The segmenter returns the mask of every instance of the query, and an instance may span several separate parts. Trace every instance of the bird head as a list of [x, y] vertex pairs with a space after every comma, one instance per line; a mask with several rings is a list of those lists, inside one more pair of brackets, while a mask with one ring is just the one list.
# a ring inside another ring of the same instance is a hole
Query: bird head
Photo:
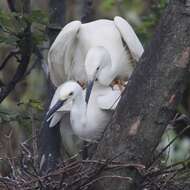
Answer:
[[47, 113], [45, 119], [47, 121], [49, 121], [55, 112], [59, 110], [65, 103], [65, 102], [72, 101], [82, 90], [81, 86], [76, 82], [72, 81], [69, 81], [65, 83], [58, 87], [56, 91], [59, 91], [54, 93], [58, 95], [55, 98], [55, 103], [50, 109]]
[[104, 85], [107, 83], [106, 78], [106, 76], [108, 68], [109, 67], [111, 66], [111, 58], [109, 53], [105, 48], [101, 46], [97, 46], [90, 49], [87, 54], [85, 61], [85, 68], [87, 76], [88, 82], [86, 93], [86, 103], [88, 103], [90, 96], [91, 91], [93, 87], [94, 81], [97, 81]]

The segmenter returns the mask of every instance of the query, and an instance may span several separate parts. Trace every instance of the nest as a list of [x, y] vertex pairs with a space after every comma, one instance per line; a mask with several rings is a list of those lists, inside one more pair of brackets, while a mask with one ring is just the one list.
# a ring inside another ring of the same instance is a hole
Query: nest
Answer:
[[[1, 158], [8, 162], [11, 169], [10, 176], [0, 177], [0, 190], [29, 190], [34, 189], [68, 190], [86, 190], [91, 189], [92, 186], [106, 181], [118, 180], [118, 185], [122, 180], [127, 184], [134, 182], [130, 175], [130, 170], [136, 170], [141, 178], [141, 182], [140, 185], [142, 190], [169, 190], [184, 189], [182, 190], [190, 189], [189, 179], [190, 175], [190, 171], [189, 167], [190, 159], [173, 164], [169, 166], [162, 165], [158, 156], [156, 161], [152, 162], [146, 169], [144, 165], [133, 163], [123, 163], [115, 161], [115, 159], [99, 160], [82, 160], [78, 154], [66, 160], [59, 162], [54, 169], [48, 171], [42, 174], [40, 170], [38, 158], [38, 153], [35, 149], [36, 146], [30, 145], [24, 142], [20, 147], [20, 154], [18, 157], [10, 158]], [[118, 171], [127, 171], [125, 176], [121, 175]]]

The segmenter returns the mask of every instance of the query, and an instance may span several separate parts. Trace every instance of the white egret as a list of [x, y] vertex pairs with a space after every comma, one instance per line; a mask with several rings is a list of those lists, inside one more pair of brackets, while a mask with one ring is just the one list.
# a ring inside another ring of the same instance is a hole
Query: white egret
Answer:
[[[104, 47], [98, 46], [97, 47], [91, 48], [88, 53], [86, 57], [85, 64], [85, 69], [87, 74], [87, 78], [88, 82], [86, 96], [86, 102], [88, 102], [89, 97], [95, 81], [95, 85], [97, 83], [99, 83], [99, 86], [103, 86], [100, 88], [107, 88], [108, 84], [109, 86], [110, 84], [114, 78], [115, 74], [117, 73], [117, 69], [123, 69], [121, 68], [112, 68], [111, 59], [111, 57], [109, 53]], [[118, 84], [118, 86], [120, 89], [122, 91], [124, 87], [125, 86], [122, 86], [127, 84], [127, 81], [122, 81], [122, 84]]]
[[70, 117], [71, 125], [75, 134], [85, 141], [93, 142], [98, 140], [105, 128], [109, 121], [111, 117], [111, 110], [115, 108], [119, 100], [121, 92], [119, 89], [113, 89], [110, 87], [104, 87], [98, 83], [95, 83], [87, 106], [85, 99], [85, 92], [80, 85], [76, 82], [72, 81], [68, 81], [57, 88], [54, 96], [49, 110], [46, 116], [46, 120], [50, 122], [49, 127], [54, 127], [57, 122], [60, 121], [62, 112], [64, 112], [64, 109], [70, 109]]
[[[135, 64], [139, 59], [144, 51], [142, 46], [139, 40], [134, 31], [130, 25], [127, 21], [120, 17], [116, 16], [113, 21], [104, 19], [94, 21], [89, 23], [83, 24], [79, 21], [75, 21], [71, 22], [65, 26], [59, 34], [54, 42], [51, 47], [48, 54], [48, 63], [50, 74], [51, 79], [54, 85], [58, 86], [66, 80], [74, 80], [82, 82], [87, 82], [87, 76], [85, 68], [84, 63], [90, 63], [85, 59], [92, 60], [95, 62], [101, 62], [102, 68], [104, 64], [106, 69], [100, 72], [105, 73], [99, 76], [99, 82], [105, 85], [109, 85], [115, 78], [122, 79], [128, 79], [132, 72]], [[96, 47], [101, 47], [98, 53]], [[103, 56], [105, 52], [110, 56]]]

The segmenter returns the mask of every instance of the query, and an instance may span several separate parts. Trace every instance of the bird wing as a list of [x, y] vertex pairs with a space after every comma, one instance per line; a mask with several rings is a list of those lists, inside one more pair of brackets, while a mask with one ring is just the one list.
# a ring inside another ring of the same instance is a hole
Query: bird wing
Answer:
[[114, 19], [114, 23], [119, 31], [123, 39], [127, 45], [130, 51], [133, 58], [137, 61], [139, 60], [144, 51], [143, 47], [137, 36], [134, 31], [130, 24], [124, 19], [118, 16], [117, 15]]
[[111, 89], [107, 91], [104, 95], [100, 95], [97, 97], [97, 101], [99, 108], [103, 109], [104, 110], [115, 110], [116, 107], [120, 99], [121, 95], [121, 91], [117, 89], [113, 89], [109, 88]]
[[61, 84], [66, 80], [70, 78], [72, 59], [75, 47], [74, 43], [76, 39], [78, 31], [79, 31], [81, 25], [81, 21], [73, 21], [66, 25], [61, 31], [58, 35], [50, 48], [49, 52], [48, 53], [48, 64], [50, 75], [51, 80], [55, 86], [59, 86]]
[[56, 112], [56, 114], [55, 112], [51, 118], [49, 126], [50, 128], [55, 126], [58, 122], [60, 122], [62, 118], [63, 112]]

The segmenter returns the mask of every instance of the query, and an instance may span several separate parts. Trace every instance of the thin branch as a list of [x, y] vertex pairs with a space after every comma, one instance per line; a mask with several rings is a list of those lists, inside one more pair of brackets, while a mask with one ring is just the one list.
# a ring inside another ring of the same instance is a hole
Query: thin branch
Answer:
[[81, 20], [82, 23], [86, 23], [92, 21], [93, 19], [93, 0], [83, 0], [83, 6], [82, 15], [83, 13]]
[[23, 43], [24, 45], [25, 46], [21, 47], [21, 61], [17, 68], [16, 72], [11, 80], [8, 84], [7, 86], [1, 88], [0, 95], [0, 102], [2, 102], [9, 94], [14, 88], [19, 81], [22, 80], [23, 77], [26, 71], [30, 60], [31, 52], [31, 39], [30, 26], [28, 26], [26, 30], [26, 35]]
[[178, 138], [184, 134], [184, 132], [190, 128], [190, 126], [185, 127], [178, 135], [177, 135], [168, 143], [169, 144], [165, 146], [160, 152], [161, 153], [158, 153], [157, 157], [156, 155], [153, 161], [149, 166], [149, 167], [154, 164], [157, 159], [158, 161], [158, 157], [159, 159], [163, 153], [169, 148], [167, 147], [171, 147], [169, 146], [174, 143]]
[[21, 52], [17, 49], [13, 50], [11, 50], [7, 56], [5, 58], [0, 66], [0, 70], [2, 70], [6, 65], [9, 60], [14, 56], [19, 54]]
[[13, 0], [7, 0], [7, 3], [9, 8], [11, 12], [16, 12], [15, 3], [17, 1]]
[[[20, 50], [21, 58], [20, 63], [17, 68], [16, 71], [11, 80], [8, 84], [0, 89], [0, 102], [2, 102], [9, 94], [15, 87], [18, 82], [21, 81], [28, 67], [31, 55], [32, 50], [31, 31], [31, 24], [26, 22], [26, 26], [27, 25], [21, 37], [20, 42], [18, 45]], [[23, 10], [27, 13], [30, 11], [28, 5], [30, 2], [25, 2], [25, 5], [27, 10]], [[10, 10], [14, 12], [17, 11], [13, 8], [12, 10], [13, 1], [8, 1], [11, 7], [10, 6]]]
[[25, 74], [24, 73], [23, 79], [30, 74], [33, 69], [38, 65], [41, 65], [42, 66], [43, 55], [42, 54], [40, 51], [40, 49], [36, 46], [34, 44], [33, 52], [36, 56], [36, 60], [34, 62], [31, 66], [29, 69], [28, 67], [28, 69]]
[[102, 180], [106, 178], [109, 178], [123, 180], [132, 181], [132, 178], [131, 177], [119, 176], [114, 175], [110, 176], [102, 176], [95, 179], [85, 185], [80, 188], [81, 189], [85, 188], [83, 189], [85, 189], [95, 183], [99, 181], [100, 180]]

